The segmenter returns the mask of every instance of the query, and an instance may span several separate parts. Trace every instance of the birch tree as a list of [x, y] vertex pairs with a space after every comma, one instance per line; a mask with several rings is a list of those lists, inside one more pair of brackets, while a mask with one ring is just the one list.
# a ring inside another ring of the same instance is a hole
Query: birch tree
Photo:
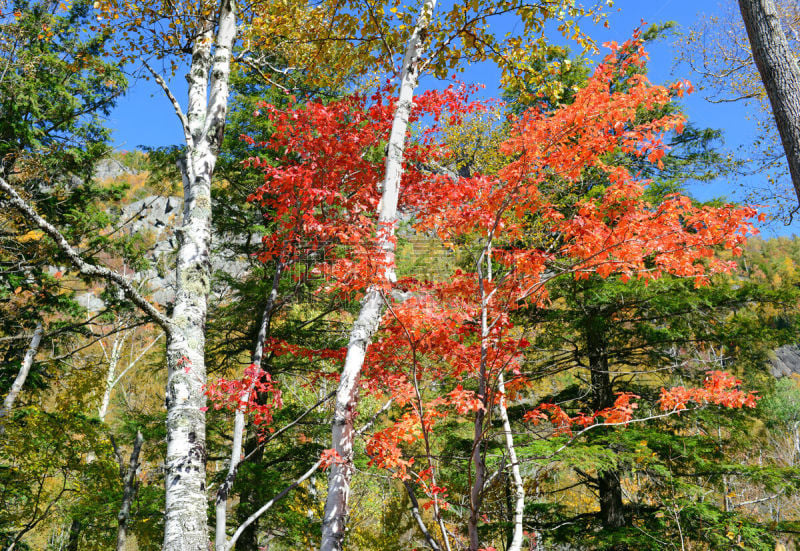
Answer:
[[[345, 359], [336, 396], [332, 432], [332, 448], [342, 460], [332, 465], [328, 476], [328, 489], [322, 528], [321, 551], [332, 551], [341, 549], [345, 531], [351, 480], [353, 473], [354, 420], [358, 398], [358, 381], [369, 344], [379, 325], [384, 309], [385, 298], [381, 286], [377, 285], [368, 290], [363, 300], [361, 309], [351, 331]], [[383, 276], [390, 285], [396, 281], [394, 269], [394, 238], [406, 135], [414, 94], [418, 81], [423, 37], [435, 9], [436, 0], [426, 0], [422, 6], [417, 22], [405, 50], [400, 79], [400, 89], [387, 149], [385, 173], [381, 187], [378, 222], [379, 226], [378, 248], [384, 256], [385, 268]]]
[[[128, 8], [135, 24], [127, 28], [132, 31], [141, 31], [136, 40], [149, 33], [142, 23], [156, 25], [165, 21], [175, 28], [182, 22], [181, 31], [187, 31], [190, 42], [182, 47], [192, 53], [187, 76], [188, 98], [185, 110], [170, 89], [165, 79], [144, 60], [145, 65], [173, 105], [186, 141], [181, 167], [184, 195], [183, 219], [176, 230], [178, 241], [176, 272], [176, 296], [171, 315], [167, 317], [141, 295], [128, 279], [116, 272], [85, 262], [81, 253], [66, 240], [60, 230], [46, 221], [5, 180], [0, 185], [12, 203], [29, 221], [47, 234], [70, 259], [73, 266], [85, 276], [103, 279], [119, 286], [126, 296], [162, 327], [167, 337], [167, 427], [166, 494], [164, 549], [206, 549], [208, 537], [206, 514], [205, 473], [205, 431], [203, 386], [205, 382], [204, 335], [210, 280], [211, 213], [211, 181], [225, 127], [232, 51], [237, 31], [237, 5], [229, 0], [214, 4], [200, 5], [194, 14], [163, 11], [151, 4], [119, 6], [114, 3], [96, 4], [101, 10], [100, 18], [119, 18], [119, 9]], [[143, 51], [166, 58], [177, 45], [175, 35], [167, 33], [163, 43], [139, 43]]]
[[[472, 14], [469, 7], [454, 6], [430, 31], [436, 5], [436, 0], [426, 0], [421, 6], [410, 36], [405, 45], [399, 72], [398, 98], [386, 151], [385, 172], [380, 186], [381, 198], [378, 209], [378, 229], [376, 245], [385, 267], [381, 280], [368, 288], [351, 331], [336, 397], [332, 433], [332, 448], [338, 459], [331, 464], [328, 482], [328, 492], [323, 520], [321, 551], [341, 550], [345, 532], [351, 481], [353, 473], [353, 421], [358, 401], [358, 384], [368, 347], [381, 322], [387, 299], [381, 287], [388, 288], [397, 281], [394, 269], [394, 233], [397, 220], [397, 207], [403, 170], [403, 157], [414, 94], [421, 73], [428, 67], [436, 76], [443, 76], [449, 67], [457, 65], [459, 59], [494, 59], [503, 69], [503, 83], [516, 80], [518, 65], [537, 56], [537, 50], [530, 41], [535, 29], [541, 31], [541, 22], [561, 9], [559, 16], [590, 13], [571, 4], [567, 11], [563, 2], [491, 4], [477, 8]], [[494, 15], [509, 12], [519, 13], [528, 33], [525, 40], [510, 40], [503, 46], [489, 33], [487, 20]], [[574, 21], [562, 19], [558, 30], [575, 29], [574, 38], [584, 39]], [[428, 34], [436, 36], [427, 57], [423, 60], [424, 42]], [[461, 50], [456, 46], [457, 40], [461, 40]]]
[[43, 326], [40, 320], [36, 326], [29, 345], [26, 351], [18, 373], [13, 382], [10, 390], [4, 399], [2, 407], [0, 407], [0, 436], [5, 431], [4, 425], [5, 420], [13, 406], [29, 374], [41, 342], [43, 331]]
[[[103, 280], [113, 285], [164, 330], [167, 343], [167, 439], [164, 549], [205, 549], [208, 539], [206, 514], [205, 457], [205, 329], [211, 285], [210, 254], [212, 237], [211, 198], [212, 181], [225, 129], [234, 48], [244, 14], [233, 0], [189, 2], [178, 9], [171, 2], [100, 0], [94, 4], [99, 21], [94, 30], [113, 35], [116, 41], [109, 51], [122, 62], [132, 64], [161, 87], [176, 114], [184, 139], [184, 153], [179, 163], [184, 196], [183, 217], [175, 231], [178, 241], [175, 302], [168, 316], [142, 296], [127, 277], [85, 257], [83, 244], [74, 242], [40, 212], [25, 193], [21, 193], [8, 180], [0, 180], [0, 189], [23, 218], [53, 241], [62, 254], [83, 277]], [[405, 36], [404, 23], [388, 27], [383, 23], [394, 18], [390, 9], [377, 17], [373, 11], [335, 4], [305, 13], [341, 36], [312, 36], [294, 33], [284, 42], [307, 45], [339, 41], [354, 45], [352, 59], [363, 65], [376, 59], [394, 60], [395, 37]], [[380, 231], [379, 247], [388, 261], [392, 256], [392, 238], [407, 121], [419, 70], [420, 44], [432, 21], [433, 4], [425, 4], [406, 52], [402, 79], [404, 83], [387, 160], [380, 222], [388, 227]], [[466, 13], [456, 6], [439, 25], [451, 29], [451, 39], [441, 40], [430, 60], [435, 73], [445, 75], [448, 65], [438, 61], [459, 58], [454, 36], [468, 43], [476, 30], [486, 29], [486, 16], [510, 9], [527, 10], [526, 22], [539, 21], [536, 10], [555, 11], [562, 3], [529, 6], [515, 2], [513, 6], [493, 5], [481, 11], [471, 4]], [[354, 328], [353, 354], [340, 396], [337, 418], [352, 418], [355, 403], [349, 403], [374, 323], [380, 320], [382, 294], [375, 292], [365, 302], [363, 320]], [[340, 543], [343, 511], [337, 504], [337, 494], [346, 501], [350, 470], [345, 469], [345, 476], [331, 475], [337, 489], [331, 493], [330, 514], [326, 514], [326, 538], [331, 529]], [[183, 105], [170, 86], [170, 79], [180, 68], [187, 68], [187, 99]], [[490, 55], [505, 59], [504, 52], [496, 53], [497, 41], [487, 34], [470, 58], [477, 60]], [[270, 11], [288, 9], [284, 4], [259, 3], [262, 22], [276, 19]], [[352, 424], [335, 437], [344, 448], [352, 445]], [[245, 19], [256, 27], [256, 6], [247, 5]], [[299, 48], [307, 59], [319, 64], [326, 52], [309, 56], [309, 48]], [[525, 50], [525, 43], [515, 41], [512, 54], [521, 55]], [[576, 34], [575, 23], [569, 20], [562, 32]], [[385, 274], [386, 282], [394, 280], [390, 261]], [[289, 11], [304, 12], [304, 3], [288, 7]], [[365, 33], [358, 33], [358, 22], [364, 22]]]

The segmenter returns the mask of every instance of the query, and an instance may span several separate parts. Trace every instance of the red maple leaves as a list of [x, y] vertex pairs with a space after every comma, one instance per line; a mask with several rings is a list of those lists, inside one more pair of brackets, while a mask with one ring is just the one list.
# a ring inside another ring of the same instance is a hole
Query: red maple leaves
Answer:
[[[416, 232], [439, 236], [445, 242], [478, 243], [480, 263], [491, 257], [496, 277], [476, 269], [458, 269], [445, 281], [431, 282], [407, 278], [397, 283], [412, 297], [400, 303], [385, 295], [389, 309], [380, 339], [370, 347], [361, 386], [371, 394], [392, 396], [399, 409], [391, 422], [368, 438], [367, 449], [372, 464], [409, 478], [416, 459], [405, 452], [425, 438], [443, 418], [469, 418], [497, 406], [501, 395], [494, 390], [499, 374], [508, 374], [507, 398], [524, 391], [528, 382], [521, 367], [529, 344], [513, 321], [513, 311], [532, 303], [546, 308], [548, 281], [560, 275], [655, 279], [667, 275], [693, 278], [697, 285], [707, 284], [711, 274], [731, 271], [731, 263], [721, 260], [715, 251], [723, 247], [737, 254], [747, 235], [755, 232], [750, 220], [757, 213], [751, 207], [702, 207], [676, 194], [655, 205], [644, 199], [647, 182], [607, 159], [613, 152], [636, 156], [660, 166], [665, 152], [664, 133], [683, 130], [684, 117], [673, 113], [640, 123], [642, 109], [657, 110], [692, 88], [684, 81], [668, 87], [652, 85], [641, 73], [625, 77], [627, 68], [645, 63], [640, 41], [636, 38], [612, 50], [571, 104], [548, 112], [531, 110], [512, 122], [512, 132], [499, 151], [513, 160], [496, 174], [454, 178], [433, 168], [448, 163], [448, 148], [438, 141], [440, 124], [458, 124], [460, 117], [486, 108], [469, 100], [468, 91], [458, 88], [427, 92], [416, 99], [412, 123], [431, 123], [407, 148], [399, 210], [410, 213]], [[253, 156], [247, 163], [264, 171], [264, 183], [251, 197], [270, 212], [276, 229], [264, 238], [263, 261], [279, 258], [285, 266], [310, 254], [327, 277], [323, 291], [356, 295], [369, 286], [390, 285], [380, 274], [392, 260], [378, 250], [377, 212], [386, 143], [395, 99], [380, 91], [370, 97], [352, 96], [325, 104], [310, 102], [283, 109], [262, 105], [275, 130], [268, 141], [260, 144], [278, 157], [274, 165]], [[679, 411], [691, 404], [715, 404], [725, 407], [754, 407], [757, 396], [739, 389], [740, 381], [721, 372], [711, 372], [702, 389], [663, 389], [659, 403], [663, 411]], [[280, 406], [280, 393], [268, 376], [262, 372], [209, 386], [209, 396], [226, 407], [252, 408], [261, 422], [269, 422], [271, 410]], [[598, 424], [621, 425], [635, 420], [639, 396], [622, 392], [611, 408], [571, 416], [555, 404], [543, 404], [524, 415], [532, 423], [548, 420], [561, 433]], [[553, 202], [542, 189], [557, 181], [564, 189], [577, 188], [588, 169], [605, 181], [599, 192], [585, 196], [566, 208]], [[278, 352], [335, 359], [342, 351], [311, 351], [284, 342], [270, 342], [267, 346]], [[242, 398], [251, 384], [272, 396], [267, 407]], [[548, 247], [531, 245], [532, 217], [550, 238]], [[423, 484], [430, 498], [445, 495], [445, 488]], [[484, 396], [472, 389], [480, 376], [489, 390]], [[326, 451], [324, 464], [338, 460]], [[424, 482], [423, 471], [413, 476]]]
[[[743, 381], [727, 373], [719, 371], [709, 371], [702, 388], [687, 388], [680, 386], [667, 389], [662, 388], [658, 403], [659, 409], [663, 412], [678, 412], [688, 409], [690, 404], [699, 407], [707, 405], [717, 405], [728, 408], [756, 407], [756, 403], [759, 398], [756, 393], [743, 391], [739, 388]], [[523, 416], [523, 420], [537, 425], [542, 421], [549, 421], [555, 429], [554, 433], [572, 435], [575, 428], [585, 429], [599, 424], [610, 425], [624, 425], [632, 421], [638, 405], [635, 401], [639, 396], [632, 393], [618, 393], [613, 406], [593, 413], [581, 413], [571, 416], [558, 405], [548, 403], [540, 405]]]
[[271, 424], [273, 412], [282, 406], [281, 392], [268, 372], [251, 364], [245, 371], [242, 379], [220, 379], [215, 383], [209, 383], [206, 387], [206, 394], [213, 404], [214, 409], [226, 409], [230, 411], [241, 410], [252, 414], [253, 422], [256, 426], [267, 426]]

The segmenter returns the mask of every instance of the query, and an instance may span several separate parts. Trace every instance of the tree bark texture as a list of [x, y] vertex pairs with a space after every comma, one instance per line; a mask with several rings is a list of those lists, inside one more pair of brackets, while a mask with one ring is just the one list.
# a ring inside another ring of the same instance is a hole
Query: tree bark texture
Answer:
[[143, 435], [138, 430], [130, 457], [129, 464], [127, 471], [123, 471], [123, 499], [121, 507], [117, 517], [118, 521], [118, 530], [116, 546], [116, 551], [125, 551], [127, 539], [127, 533], [132, 503], [136, 495], [138, 488], [138, 482], [136, 475], [140, 465], [139, 460], [140, 453], [144, 440]]
[[205, 404], [206, 369], [204, 356], [206, 319], [211, 276], [210, 254], [212, 221], [211, 188], [212, 178], [224, 132], [227, 110], [231, 52], [236, 33], [235, 5], [233, 0], [221, 0], [215, 41], [210, 24], [195, 40], [189, 72], [189, 101], [186, 116], [182, 118], [187, 136], [186, 153], [181, 165], [184, 190], [183, 223], [177, 231], [178, 243], [176, 296], [171, 320], [172, 326], [167, 345], [168, 378], [166, 391], [167, 433], [165, 521], [163, 551], [207, 551], [209, 544], [207, 522]]
[[[350, 487], [353, 471], [354, 416], [358, 400], [358, 382], [368, 346], [380, 323], [385, 307], [383, 294], [379, 287], [371, 287], [367, 292], [357, 319], [352, 328], [335, 401], [332, 429], [332, 447], [339, 455], [341, 462], [330, 465], [327, 497], [324, 511], [320, 551], [341, 551], [346, 528]], [[384, 275], [389, 282], [394, 282], [396, 277], [392, 268], [394, 264], [394, 246], [393, 239], [397, 218], [397, 208], [407, 130], [414, 94], [418, 81], [419, 61], [423, 38], [436, 5], [436, 0], [425, 0], [422, 7], [414, 29], [405, 49], [400, 80], [400, 91], [394, 114], [388, 145], [378, 220], [380, 248], [385, 256], [389, 267]]]
[[[610, 375], [603, 330], [601, 325], [592, 323], [587, 329], [587, 350], [591, 375], [592, 397], [592, 408], [597, 411], [613, 406], [615, 400]], [[624, 514], [621, 483], [619, 473], [615, 471], [600, 471], [597, 475], [596, 483], [599, 497], [601, 522], [605, 528], [618, 528], [624, 526], [626, 522]]]
[[514, 501], [512, 525], [512, 536], [506, 551], [521, 551], [523, 540], [523, 520], [525, 497], [524, 485], [517, 456], [505, 399], [505, 386], [504, 376], [501, 371], [498, 381], [498, 390], [501, 395], [498, 407], [505, 437], [506, 449], [509, 457], [514, 491]]
[[800, 61], [791, 50], [774, 4], [772, 0], [739, 0], [740, 11], [743, 19], [756, 65], [767, 93], [785, 152], [793, 185], [800, 201]]
[[12, 408], [29, 374], [40, 345], [43, 333], [43, 326], [40, 320], [36, 326], [30, 343], [23, 358], [22, 364], [7, 396], [5, 397], [2, 408], [0, 408], [0, 436], [4, 431], [4, 419], [9, 413]]

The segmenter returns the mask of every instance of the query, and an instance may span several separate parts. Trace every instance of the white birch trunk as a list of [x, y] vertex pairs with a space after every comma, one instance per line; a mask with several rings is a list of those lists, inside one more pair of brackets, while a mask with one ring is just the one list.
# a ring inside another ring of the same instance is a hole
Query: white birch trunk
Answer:
[[499, 410], [505, 436], [505, 443], [511, 465], [511, 469], [515, 498], [515, 504], [513, 522], [513, 533], [512, 540], [506, 551], [521, 551], [521, 547], [523, 542], [523, 519], [525, 496], [523, 480], [521, 475], [506, 405], [504, 379], [503, 373], [501, 371], [498, 381], [498, 390], [501, 395], [499, 403]]
[[[216, 516], [215, 545], [216, 551], [228, 551], [234, 542], [229, 546], [226, 530], [227, 526], [227, 499], [234, 482], [242, 456], [243, 439], [246, 423], [246, 410], [237, 407], [234, 418], [233, 439], [227, 475], [217, 492], [215, 507]], [[271, 321], [278, 295], [278, 287], [283, 269], [283, 266], [279, 260], [273, 279], [271, 291], [261, 317], [259, 329], [251, 358], [251, 365], [260, 371], [263, 361], [263, 350], [264, 342], [268, 335]], [[247, 402], [253, 389], [252, 384], [242, 398], [242, 402]]]
[[109, 366], [106, 378], [104, 391], [100, 406], [98, 410], [98, 417], [103, 424], [108, 411], [112, 392], [115, 384], [116, 372], [121, 353], [123, 338], [116, 337], [112, 344], [111, 354], [109, 358]]
[[[201, 23], [193, 43], [192, 56], [188, 76], [188, 106], [185, 114], [163, 79], [143, 61], [170, 100], [181, 123], [186, 141], [186, 156], [181, 164], [184, 192], [184, 210], [182, 224], [176, 231], [178, 242], [175, 303], [171, 317], [167, 318], [137, 292], [128, 279], [108, 268], [88, 264], [57, 229], [36, 213], [1, 176], [0, 190], [9, 196], [9, 203], [46, 233], [84, 275], [116, 283], [126, 296], [162, 327], [167, 335], [166, 431], [167, 435], [165, 510], [163, 551], [208, 551], [208, 539], [205, 464], [206, 460], [204, 408], [206, 401], [203, 389], [206, 382], [206, 369], [204, 361], [205, 329], [211, 273], [210, 264], [211, 228], [211, 182], [225, 127], [228, 105], [231, 54], [237, 30], [235, 0], [221, 0], [217, 17]], [[213, 33], [216, 24], [216, 41]]]
[[41, 341], [43, 333], [43, 326], [41, 322], [37, 322], [31, 341], [23, 359], [22, 364], [8, 394], [4, 400], [2, 409], [0, 409], [0, 434], [4, 433], [4, 419], [9, 413], [22, 389], [33, 364], [34, 359], [38, 351]]
[[[357, 319], [352, 328], [336, 397], [332, 430], [332, 447], [340, 456], [343, 462], [331, 465], [328, 480], [328, 493], [325, 506], [322, 526], [321, 551], [339, 551], [342, 547], [347, 520], [350, 488], [353, 471], [354, 416], [358, 398], [358, 382], [368, 346], [381, 320], [385, 305], [381, 290], [374, 287], [368, 290]], [[415, 27], [405, 49], [401, 75], [400, 92], [395, 111], [388, 145], [378, 222], [380, 229], [389, 229], [388, 233], [381, 232], [379, 245], [390, 267], [394, 265], [394, 249], [393, 238], [397, 217], [397, 208], [408, 122], [418, 78], [419, 61], [423, 36], [435, 8], [436, 0], [426, 0], [423, 4]], [[392, 283], [396, 278], [393, 268], [389, 268], [384, 275]]]
[[207, 551], [209, 544], [207, 524], [205, 414], [202, 410], [207, 402], [202, 388], [206, 383], [206, 368], [204, 358], [206, 317], [211, 275], [210, 257], [212, 212], [211, 207], [211, 182], [224, 131], [227, 108], [231, 52], [236, 33], [235, 5], [232, 0], [222, 0], [217, 23], [217, 34], [212, 56], [212, 29], [208, 28], [195, 39], [189, 75], [189, 105], [184, 120], [187, 133], [187, 151], [183, 165], [184, 205], [182, 226], [177, 231], [178, 245], [176, 297], [171, 321], [173, 328], [167, 343], [168, 378], [166, 391], [167, 431], [165, 522], [163, 551]]

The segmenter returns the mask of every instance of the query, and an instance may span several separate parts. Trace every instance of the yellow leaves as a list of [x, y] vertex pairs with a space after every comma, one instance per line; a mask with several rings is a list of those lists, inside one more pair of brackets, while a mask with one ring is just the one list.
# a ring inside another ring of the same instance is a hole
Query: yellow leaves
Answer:
[[45, 234], [40, 230], [31, 230], [21, 236], [17, 238], [17, 241], [21, 243], [25, 243], [33, 241], [39, 241]]

